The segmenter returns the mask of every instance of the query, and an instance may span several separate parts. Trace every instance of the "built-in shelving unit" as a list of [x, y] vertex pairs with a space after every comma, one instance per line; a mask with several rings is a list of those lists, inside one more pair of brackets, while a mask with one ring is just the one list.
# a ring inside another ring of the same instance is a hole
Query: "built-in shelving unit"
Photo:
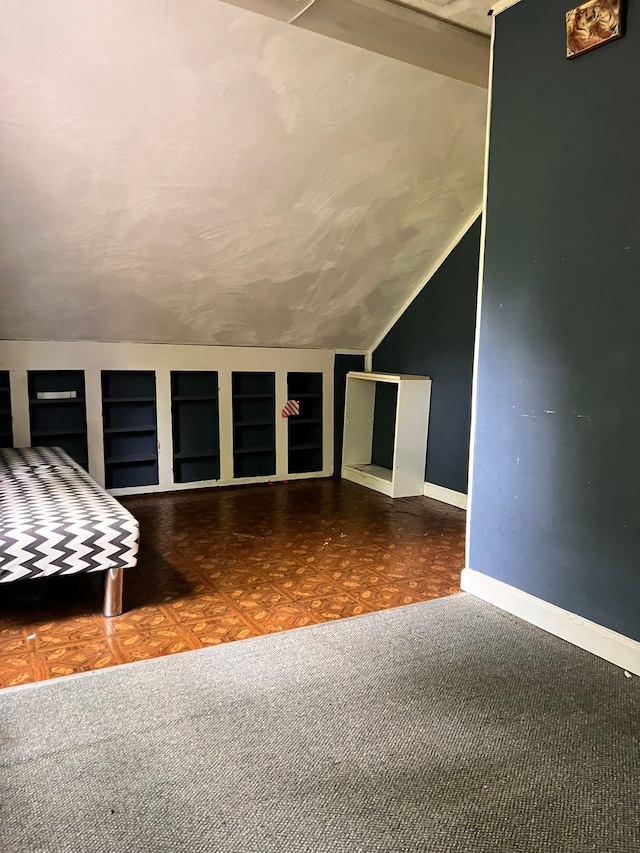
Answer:
[[173, 455], [174, 482], [181, 483], [220, 479], [219, 428], [218, 373], [214, 371], [171, 371]]
[[[60, 445], [86, 468], [93, 479], [116, 496], [325, 477], [333, 475], [334, 401], [334, 352], [330, 350], [98, 342], [2, 341], [0, 347], [0, 446]], [[288, 399], [299, 400], [300, 413], [287, 419], [280, 416]]]
[[233, 442], [233, 468], [234, 478], [274, 475], [276, 471], [275, 411], [275, 372], [233, 372], [232, 378]]
[[80, 370], [40, 370], [28, 372], [28, 387], [31, 446], [50, 446], [61, 447], [81, 466], [88, 470], [88, 451], [84, 372]]
[[10, 375], [9, 371], [0, 371], [0, 447], [13, 447], [13, 440], [10, 389]]
[[105, 464], [105, 483], [107, 488], [125, 488], [158, 484], [158, 460], [155, 371], [138, 371], [104, 370], [102, 374], [102, 396]]
[[[431, 389], [430, 377], [396, 374], [357, 372], [348, 372], [347, 379], [344, 430], [342, 477], [394, 497], [422, 495], [424, 491], [425, 468]], [[392, 468], [372, 464], [372, 450], [376, 388], [376, 383], [389, 383], [397, 386], [397, 398]]]
[[323, 373], [289, 372], [287, 376], [287, 386], [288, 400], [295, 400], [299, 402], [300, 414], [288, 416], [288, 473], [307, 473], [323, 470]]

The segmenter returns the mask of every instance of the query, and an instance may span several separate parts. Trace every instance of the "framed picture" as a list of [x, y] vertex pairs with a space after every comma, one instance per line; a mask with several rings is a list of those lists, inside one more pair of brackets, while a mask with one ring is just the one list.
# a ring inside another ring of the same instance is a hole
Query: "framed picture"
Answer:
[[621, 37], [621, 0], [589, 0], [566, 13], [566, 52], [567, 58], [571, 59], [590, 51], [601, 45]]

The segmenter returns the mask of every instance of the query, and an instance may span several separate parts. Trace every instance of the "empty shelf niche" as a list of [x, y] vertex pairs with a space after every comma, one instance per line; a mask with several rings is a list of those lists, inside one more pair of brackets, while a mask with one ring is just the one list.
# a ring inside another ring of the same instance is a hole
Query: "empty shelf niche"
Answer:
[[275, 425], [275, 372], [233, 372], [232, 377], [233, 440], [233, 462], [235, 478], [266, 476], [276, 474]]
[[88, 452], [84, 372], [80, 370], [28, 371], [28, 386], [31, 446], [53, 446], [62, 448], [81, 466], [88, 470]]
[[10, 375], [9, 371], [0, 371], [0, 447], [13, 447], [13, 442], [10, 389]]
[[102, 392], [106, 488], [127, 488], [139, 486], [154, 485], [158, 483], [157, 420], [156, 411], [156, 383], [154, 371], [130, 371], [111, 370], [102, 372]]
[[218, 373], [213, 371], [171, 371], [172, 406], [173, 456], [174, 482], [183, 483], [220, 479], [219, 436]]
[[299, 402], [299, 415], [289, 415], [288, 420], [288, 473], [305, 473], [322, 471], [323, 467], [323, 373], [290, 372], [287, 376], [287, 388], [288, 400], [295, 400]]

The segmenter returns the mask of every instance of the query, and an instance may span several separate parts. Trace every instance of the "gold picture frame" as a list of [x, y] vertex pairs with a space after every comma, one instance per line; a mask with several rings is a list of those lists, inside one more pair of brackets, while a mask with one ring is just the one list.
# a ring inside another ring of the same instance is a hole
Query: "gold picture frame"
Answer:
[[621, 11], [621, 0], [589, 0], [566, 13], [566, 54], [568, 59], [572, 59], [611, 41], [620, 38], [622, 34]]

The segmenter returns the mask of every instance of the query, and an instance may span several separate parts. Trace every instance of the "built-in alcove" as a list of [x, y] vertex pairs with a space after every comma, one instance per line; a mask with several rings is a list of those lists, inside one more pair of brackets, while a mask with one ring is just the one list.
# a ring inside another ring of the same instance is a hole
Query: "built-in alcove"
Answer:
[[296, 400], [299, 404], [299, 414], [288, 416], [288, 473], [307, 473], [323, 470], [323, 373], [289, 372], [287, 376], [287, 386], [288, 400]]
[[174, 482], [183, 483], [220, 479], [218, 389], [218, 373], [214, 371], [171, 371], [171, 390]]
[[158, 463], [156, 397], [156, 380], [154, 371], [136, 371], [104, 370], [102, 374], [102, 397], [104, 432], [105, 479], [107, 488], [125, 488], [158, 484]]
[[[334, 353], [329, 351], [83, 342], [3, 342], [1, 347], [3, 369], [0, 373], [0, 445], [23, 447], [40, 444], [61, 446], [88, 470], [92, 477], [116, 496], [332, 475]], [[289, 419], [280, 416], [290, 398], [298, 399], [301, 413]]]
[[233, 440], [233, 472], [235, 478], [273, 475], [276, 471], [275, 408], [275, 372], [233, 372], [232, 378]]
[[81, 466], [88, 470], [88, 454], [84, 372], [80, 370], [39, 370], [28, 372], [28, 383], [30, 438], [31, 446], [52, 446], [62, 448]]

